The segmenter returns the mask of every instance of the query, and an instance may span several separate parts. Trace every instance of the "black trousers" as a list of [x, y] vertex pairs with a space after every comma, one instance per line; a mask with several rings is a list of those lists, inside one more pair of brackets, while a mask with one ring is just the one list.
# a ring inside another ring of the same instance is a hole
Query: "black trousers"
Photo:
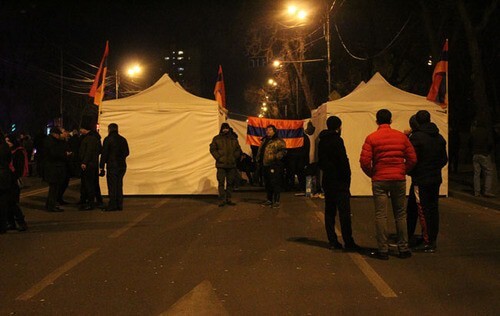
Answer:
[[418, 214], [420, 208], [421, 211], [420, 203], [420, 201], [419, 200], [417, 204], [417, 198], [415, 194], [415, 190], [413, 182], [410, 187], [409, 194], [407, 202], [407, 224], [408, 240], [413, 237], [416, 227], [419, 216]]
[[421, 223], [424, 222], [423, 232], [424, 236], [424, 241], [428, 241], [429, 244], [435, 244], [436, 242], [439, 231], [439, 211], [438, 207], [439, 199], [439, 191], [440, 185], [438, 182], [437, 184], [421, 185], [418, 186], [421, 208], [422, 208], [423, 218], [421, 218]]
[[7, 228], [8, 208], [10, 195], [9, 194], [9, 189], [4, 189], [6, 190], [0, 190], [0, 232], [5, 232]]
[[112, 168], [107, 168], [106, 176], [109, 198], [108, 208], [113, 209], [123, 209], [123, 178], [126, 172], [126, 169]]
[[58, 194], [58, 202], [60, 202], [64, 200], [63, 197], [65, 192], [68, 187], [70, 179], [69, 172], [68, 170], [68, 175], [61, 184]]
[[95, 182], [96, 182], [95, 178], [98, 173], [97, 168], [89, 165], [88, 164], [86, 169], [82, 171], [81, 178], [81, 202], [93, 205], [95, 204], [96, 196], [96, 187]]
[[9, 224], [15, 225], [16, 221], [19, 225], [20, 224], [25, 222], [25, 217], [22, 211], [19, 206], [20, 198], [20, 191], [21, 191], [18, 185], [16, 183], [11, 190], [9, 201], [8, 214], [8, 220]]
[[280, 194], [283, 190], [284, 174], [284, 166], [280, 163], [278, 164], [274, 164], [270, 166], [264, 166], [263, 168], [265, 187], [267, 198], [271, 202], [275, 203], [280, 201]]
[[51, 182], [53, 183], [49, 183], [49, 189], [47, 198], [46, 203], [46, 208], [49, 210], [53, 210], [56, 206], [57, 201], [59, 196], [59, 193], [61, 189], [61, 182]]
[[227, 201], [231, 200], [232, 192], [234, 188], [234, 183], [236, 178], [237, 168], [217, 168], [217, 173], [218, 189], [219, 199], [222, 200], [227, 200]]
[[354, 243], [352, 235], [351, 215], [350, 200], [350, 193], [346, 190], [338, 190], [331, 188], [324, 187], [325, 199], [325, 227], [328, 239], [330, 243], [337, 242], [338, 240], [335, 231], [335, 218], [338, 211], [339, 217], [342, 237], [345, 244], [349, 245]]

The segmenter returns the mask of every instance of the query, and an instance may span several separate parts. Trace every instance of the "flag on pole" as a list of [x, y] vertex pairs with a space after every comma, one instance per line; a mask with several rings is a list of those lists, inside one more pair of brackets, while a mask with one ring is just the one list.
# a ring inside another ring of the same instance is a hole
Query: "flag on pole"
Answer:
[[222, 69], [221, 65], [219, 65], [217, 80], [215, 85], [214, 92], [215, 98], [218, 103], [220, 108], [224, 110], [226, 110], [226, 100], [225, 87]]
[[426, 99], [437, 103], [445, 110], [448, 106], [448, 95], [447, 86], [448, 64], [448, 40], [446, 40], [444, 44], [440, 61], [436, 65], [433, 74], [433, 81]]
[[252, 117], [248, 117], [246, 143], [255, 146], [260, 146], [261, 140], [266, 134], [266, 127], [273, 124], [277, 130], [277, 135], [284, 140], [288, 149], [302, 147], [304, 142], [303, 135], [304, 137], [303, 120], [284, 120]]
[[93, 104], [100, 106], [104, 95], [105, 80], [107, 69], [107, 59], [109, 52], [109, 44], [107, 40], [106, 43], [105, 50], [99, 68], [89, 93], [89, 96], [94, 98]]

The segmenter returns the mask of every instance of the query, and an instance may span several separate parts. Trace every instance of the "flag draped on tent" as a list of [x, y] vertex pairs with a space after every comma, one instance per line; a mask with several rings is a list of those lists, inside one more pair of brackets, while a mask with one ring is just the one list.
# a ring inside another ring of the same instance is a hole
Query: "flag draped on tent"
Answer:
[[224, 111], [226, 111], [226, 100], [225, 87], [222, 69], [221, 65], [219, 65], [217, 80], [215, 85], [214, 92], [215, 98], [219, 105], [219, 108], [223, 110]]
[[260, 146], [261, 140], [266, 134], [266, 126], [273, 125], [276, 127], [278, 136], [284, 140], [286, 144], [286, 148], [295, 148], [302, 147], [304, 139], [303, 138], [304, 133], [302, 120], [286, 120], [272, 119], [253, 117], [248, 117], [247, 130], [247, 143], [253, 146]]
[[433, 74], [433, 81], [426, 99], [437, 103], [443, 108], [447, 108], [448, 104], [447, 78], [448, 70], [448, 41], [447, 39], [443, 47], [442, 54], [440, 61], [436, 65]]
[[109, 45], [107, 40], [106, 43], [105, 50], [97, 73], [93, 83], [90, 90], [89, 95], [90, 97], [94, 98], [93, 103], [98, 106], [100, 106], [102, 102], [104, 95], [105, 80], [107, 69], [107, 59], [109, 52]]

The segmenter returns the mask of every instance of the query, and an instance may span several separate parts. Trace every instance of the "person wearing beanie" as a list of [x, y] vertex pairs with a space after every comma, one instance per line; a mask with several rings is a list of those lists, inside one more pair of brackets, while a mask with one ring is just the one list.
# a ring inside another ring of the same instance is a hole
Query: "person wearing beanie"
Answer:
[[372, 181], [372, 187], [375, 210], [376, 235], [378, 247], [378, 251], [370, 253], [371, 257], [382, 260], [389, 260], [389, 248], [387, 232], [387, 205], [390, 196], [397, 234], [397, 241], [399, 253], [398, 257], [402, 259], [411, 257], [411, 252], [408, 246], [406, 212], [405, 208], [406, 192], [406, 175], [418, 163], [415, 151], [407, 136], [403, 133], [391, 128], [392, 114], [388, 109], [381, 109], [376, 114], [377, 130], [366, 137], [360, 156], [360, 165], [363, 171]]
[[[422, 229], [422, 237], [423, 243], [413, 248], [413, 251], [432, 253], [436, 251], [436, 245], [439, 228], [439, 189], [442, 182], [441, 169], [447, 164], [448, 160], [446, 149], [446, 141], [435, 124], [431, 122], [431, 117], [429, 112], [425, 110], [421, 110], [416, 113], [416, 120], [418, 124], [418, 129], [412, 133], [410, 140], [416, 152], [417, 158], [417, 163], [410, 173], [414, 190], [415, 200], [419, 202], [418, 216]], [[410, 238], [414, 232], [409, 232]]]
[[219, 134], [214, 137], [209, 147], [209, 151], [215, 160], [215, 165], [217, 169], [218, 192], [219, 198], [219, 206], [222, 207], [226, 205], [236, 205], [231, 199], [237, 172], [237, 161], [240, 159], [242, 151], [237, 139], [233, 134], [228, 123], [222, 123]]
[[0, 234], [6, 233], [7, 229], [8, 208], [9, 202], [12, 196], [11, 192], [14, 186], [15, 181], [13, 173], [9, 166], [12, 158], [11, 150], [5, 140], [3, 132], [0, 129]]
[[332, 249], [342, 249], [343, 245], [338, 240], [335, 230], [335, 218], [338, 210], [342, 237], [344, 244], [345, 250], [350, 251], [360, 250], [360, 248], [354, 241], [352, 236], [350, 198], [351, 171], [349, 161], [341, 134], [342, 121], [336, 116], [332, 116], [327, 119], [327, 130], [323, 130], [319, 135], [318, 156], [319, 159], [318, 164], [323, 173], [322, 182], [325, 195], [325, 227], [329, 243]]

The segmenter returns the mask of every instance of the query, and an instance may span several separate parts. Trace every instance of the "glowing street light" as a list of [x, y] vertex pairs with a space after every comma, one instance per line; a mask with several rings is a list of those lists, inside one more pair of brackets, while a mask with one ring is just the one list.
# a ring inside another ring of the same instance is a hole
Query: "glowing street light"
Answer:
[[142, 68], [138, 65], [137, 64], [128, 68], [127, 72], [128, 76], [133, 77], [138, 77], [136, 76], [142, 73]]

